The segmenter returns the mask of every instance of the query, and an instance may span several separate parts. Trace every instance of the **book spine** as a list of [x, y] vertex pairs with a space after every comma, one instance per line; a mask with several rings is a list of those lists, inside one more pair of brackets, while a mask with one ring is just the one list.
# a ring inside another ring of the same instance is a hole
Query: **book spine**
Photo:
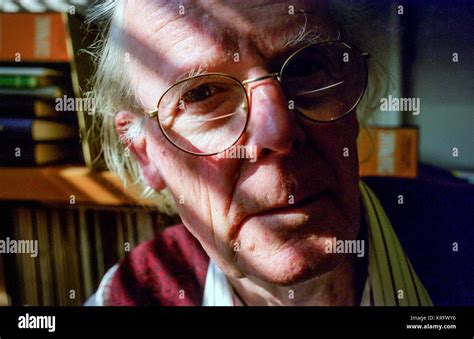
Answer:
[[[42, 300], [42, 306], [54, 306], [54, 297], [55, 291], [53, 281], [53, 273], [54, 269], [52, 263], [54, 254], [50, 248], [51, 241], [50, 240], [50, 229], [49, 220], [52, 220], [48, 214], [54, 213], [55, 211], [50, 211], [46, 209], [39, 208], [35, 208], [35, 213], [37, 228], [38, 243], [40, 255], [38, 257], [39, 272], [40, 278], [40, 284], [36, 283], [37, 288]], [[36, 286], [32, 286], [33, 289]]]
[[7, 117], [0, 117], [0, 141], [13, 140], [33, 140], [32, 132], [32, 128], [34, 119], [11, 118]]
[[7, 115], [11, 113], [16, 112], [33, 116], [35, 115], [35, 104], [36, 100], [32, 97], [3, 96], [0, 96], [0, 115]]
[[2, 144], [0, 154], [0, 166], [22, 166], [35, 165], [35, 144], [23, 144], [19, 145], [11, 144]]
[[35, 88], [39, 87], [39, 78], [32, 76], [0, 76], [0, 87], [7, 88]]
[[94, 276], [92, 266], [92, 252], [91, 243], [92, 241], [89, 233], [88, 226], [87, 210], [83, 207], [80, 207], [78, 211], [78, 224], [79, 232], [78, 237], [80, 245], [79, 251], [81, 266], [83, 294], [89, 296], [93, 294], [96, 286], [98, 286], [95, 282], [96, 278], [101, 279]]
[[2, 41], [2, 47], [0, 50], [0, 61], [15, 62], [68, 62], [70, 59], [66, 42], [66, 35], [63, 17], [60, 13], [0, 13], [0, 41]]
[[37, 118], [52, 119], [68, 121], [75, 120], [76, 118], [74, 112], [66, 111], [55, 111], [55, 103], [51, 100], [47, 100], [37, 99], [33, 97], [7, 96], [0, 96], [0, 116], [20, 118]]
[[362, 130], [358, 140], [359, 156], [360, 161], [359, 168], [359, 172], [361, 176], [383, 176], [394, 177], [415, 178], [417, 174], [418, 154], [418, 132], [417, 128], [403, 127], [401, 128], [370, 128], [367, 130]]
[[0, 95], [5, 96], [19, 96], [36, 97], [46, 99], [54, 99], [63, 96], [63, 89], [57, 86], [46, 86], [48, 87], [32, 88], [4, 88], [0, 87]]

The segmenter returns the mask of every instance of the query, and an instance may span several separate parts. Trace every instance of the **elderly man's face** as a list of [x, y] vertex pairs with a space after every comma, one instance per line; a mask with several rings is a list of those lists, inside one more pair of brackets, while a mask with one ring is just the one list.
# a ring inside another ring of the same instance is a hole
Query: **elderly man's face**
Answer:
[[[227, 159], [216, 156], [194, 156], [181, 151], [166, 140], [154, 119], [147, 120], [145, 137], [134, 142], [131, 147], [149, 184], [158, 190], [165, 186], [172, 192], [184, 223], [214, 261], [230, 276], [251, 278], [279, 285], [290, 285], [313, 278], [334, 269], [340, 261], [338, 257], [324, 252], [327, 239], [356, 239], [359, 227], [358, 165], [356, 145], [358, 126], [355, 113], [330, 123], [311, 122], [290, 109], [277, 80], [270, 78], [246, 86], [251, 99], [249, 125], [237, 144], [257, 148], [257, 162], [246, 159]], [[143, 107], [153, 109], [166, 88], [184, 74], [205, 65], [208, 72], [225, 72], [242, 81], [276, 71], [296, 47], [286, 46], [289, 37], [298, 33], [306, 21], [303, 14], [289, 14], [289, 3], [274, 1], [210, 1], [183, 3], [184, 15], [180, 14], [180, 7], [172, 1], [128, 1], [125, 12], [125, 48], [132, 58], [126, 67], [134, 90]], [[316, 2], [309, 6], [293, 1], [294, 10], [305, 9], [307, 13], [306, 30], [315, 30], [323, 40], [337, 39], [337, 31], [326, 16], [324, 5]], [[121, 129], [134, 115], [121, 111], [116, 117], [117, 129]], [[239, 53], [238, 63], [231, 56]]]

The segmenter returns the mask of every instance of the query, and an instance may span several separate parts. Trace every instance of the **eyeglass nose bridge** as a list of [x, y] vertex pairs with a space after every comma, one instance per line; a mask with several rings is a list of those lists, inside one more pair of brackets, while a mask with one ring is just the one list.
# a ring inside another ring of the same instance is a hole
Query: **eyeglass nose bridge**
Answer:
[[249, 79], [242, 81], [242, 85], [244, 86], [250, 83], [251, 83], [263, 80], [269, 78], [277, 78], [278, 81], [280, 81], [280, 73], [276, 72], [272, 73]]

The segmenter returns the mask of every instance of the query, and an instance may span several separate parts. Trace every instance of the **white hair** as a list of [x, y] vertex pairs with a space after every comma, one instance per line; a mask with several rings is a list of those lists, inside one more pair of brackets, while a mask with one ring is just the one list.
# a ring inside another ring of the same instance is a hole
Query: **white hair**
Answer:
[[[147, 185], [138, 164], [126, 149], [124, 141], [132, 142], [137, 136], [143, 136], [145, 115], [133, 92], [123, 64], [124, 56], [121, 48], [122, 38], [122, 27], [125, 5], [125, 0], [107, 0], [99, 2], [88, 11], [87, 23], [97, 25], [99, 32], [99, 38], [91, 47], [89, 52], [93, 55], [96, 66], [96, 73], [92, 80], [93, 88], [89, 95], [93, 97], [97, 104], [93, 116], [94, 121], [90, 133], [90, 140], [100, 143], [95, 147], [100, 147], [103, 158], [108, 168], [119, 176], [126, 183], [129, 179], [134, 183], [142, 185], [144, 194], [165, 201], [164, 206], [169, 211], [175, 211], [170, 194], [166, 190], [159, 194]], [[368, 26], [366, 22], [373, 21], [374, 15], [369, 19], [366, 14], [367, 7], [363, 7], [353, 0], [330, 0], [331, 12], [341, 30], [342, 38], [355, 44], [372, 54], [368, 89], [363, 99], [357, 108], [359, 120], [365, 121], [370, 114], [375, 111], [380, 98], [387, 88], [381, 65], [377, 63], [377, 46], [370, 46], [371, 37], [369, 29], [365, 33], [359, 28]], [[129, 140], [121, 140], [115, 130], [115, 114], [122, 110], [135, 112], [138, 116], [128, 128], [124, 138]], [[305, 24], [296, 36], [289, 37], [288, 43], [299, 43], [303, 40], [319, 39], [318, 34], [313, 30], [308, 30]]]
[[[122, 27], [125, 5], [125, 1], [107, 0], [99, 2], [89, 10], [86, 22], [89, 26], [96, 25], [98, 37], [94, 43], [89, 49], [96, 66], [96, 72], [91, 80], [92, 86], [92, 91], [88, 92], [88, 96], [94, 99], [96, 104], [92, 113], [93, 119], [92, 124], [87, 136], [92, 148], [101, 150], [94, 162], [102, 158], [109, 170], [115, 173], [126, 186], [129, 181], [143, 187], [143, 196], [156, 199], [160, 202], [158, 206], [161, 211], [170, 214], [176, 213], [172, 198], [167, 189], [157, 194], [146, 182], [138, 164], [126, 146], [128, 144], [144, 133], [144, 123], [146, 118], [142, 111], [142, 107], [137, 101], [129, 82], [123, 62], [125, 57], [123, 50], [120, 46], [122, 39]], [[115, 129], [115, 114], [123, 109], [137, 114], [137, 118], [132, 120], [121, 140]]]

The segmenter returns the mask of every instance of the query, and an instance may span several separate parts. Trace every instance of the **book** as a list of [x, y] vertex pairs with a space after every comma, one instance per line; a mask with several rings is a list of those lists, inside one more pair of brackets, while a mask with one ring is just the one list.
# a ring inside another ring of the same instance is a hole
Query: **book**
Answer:
[[[6, 213], [11, 214], [12, 226], [7, 233], [12, 239], [31, 240], [38, 240], [38, 256], [32, 257], [28, 254], [20, 254], [13, 256], [4, 256], [3, 259], [11, 261], [11, 270], [5, 277], [10, 283], [4, 293], [12, 295], [12, 305], [22, 305], [43, 306], [56, 305], [60, 306], [81, 305], [96, 291], [104, 273], [121, 258], [128, 254], [124, 249], [124, 240], [130, 244], [129, 251], [139, 242], [153, 238], [153, 230], [175, 223], [170, 219], [159, 220], [157, 211], [146, 211], [139, 207], [125, 208], [106, 208], [100, 209], [72, 205], [60, 208], [49, 205], [31, 205], [26, 207], [14, 206]], [[140, 228], [146, 230], [143, 238], [136, 238]], [[70, 293], [75, 291], [75, 299]]]
[[52, 69], [37, 67], [0, 67], [0, 88], [36, 88], [48, 86], [58, 82], [60, 73]]
[[38, 141], [49, 141], [76, 138], [78, 135], [78, 131], [76, 126], [70, 124], [38, 119], [17, 118], [5, 117], [0, 117], [0, 141], [13, 140], [21, 140], [25, 141], [29, 140]]
[[[0, 275], [0, 307], [4, 306], [8, 306], [11, 304], [10, 301], [10, 297], [7, 291], [5, 277]], [[0, 272], [4, 272], [3, 255], [0, 255]]]
[[43, 77], [54, 76], [60, 76], [62, 73], [54, 69], [42, 67], [27, 67], [7, 66], [5, 67], [0, 67], [0, 76], [12, 76], [16, 75], [21, 76]]
[[78, 238], [80, 246], [79, 248], [78, 255], [80, 259], [81, 267], [80, 266], [81, 272], [83, 293], [87, 296], [89, 296], [93, 294], [96, 287], [94, 283], [94, 275], [91, 261], [92, 257], [91, 238], [89, 234], [87, 215], [86, 216], [87, 210], [83, 207], [79, 207], [78, 212]]
[[149, 212], [137, 210], [136, 215], [136, 223], [138, 239], [137, 238], [138, 243], [140, 243], [149, 239], [152, 239], [154, 235], [152, 224], [153, 226], [153, 222], [152, 217]]
[[54, 101], [50, 100], [40, 99], [29, 96], [0, 96], [0, 117], [5, 116], [29, 118], [60, 119], [69, 120], [75, 117], [75, 112], [65, 111], [56, 111]]
[[37, 235], [39, 250], [39, 254], [36, 262], [38, 267], [37, 271], [39, 272], [39, 280], [36, 285], [36, 288], [40, 291], [41, 301], [41, 305], [46, 306], [51, 306], [55, 304], [54, 299], [53, 268], [51, 264], [54, 254], [51, 250], [50, 241], [50, 233], [48, 215], [48, 211], [44, 209], [39, 209], [37, 208], [30, 212], [34, 215], [37, 227]]
[[96, 256], [96, 273], [98, 277], [102, 277], [105, 273], [104, 260], [104, 253], [103, 249], [105, 245], [102, 240], [102, 228], [100, 224], [100, 216], [97, 214], [93, 214], [93, 229], [94, 235], [93, 237], [95, 241], [94, 248]]
[[72, 305], [77, 304], [78, 299], [80, 302], [85, 297], [82, 292], [82, 288], [78, 288], [82, 277], [80, 267], [80, 259], [78, 254], [78, 250], [81, 245], [78, 240], [78, 230], [77, 223], [72, 210], [62, 210], [55, 209], [55, 213], [60, 213], [63, 217], [63, 224], [67, 225], [65, 232], [65, 246], [67, 250], [66, 259], [67, 257], [67, 266], [69, 271], [68, 278], [68, 289], [67, 293], [68, 301], [68, 305]]
[[418, 129], [415, 127], [402, 127], [398, 128], [375, 128], [361, 129], [358, 140], [359, 162], [359, 172], [361, 176], [389, 176], [396, 177], [415, 178], [417, 174], [418, 162]]
[[55, 278], [56, 294], [57, 302], [61, 305], [67, 305], [67, 295], [66, 274], [68, 274], [68, 269], [65, 256], [66, 249], [64, 245], [63, 237], [63, 233], [61, 229], [63, 226], [60, 222], [58, 213], [50, 213], [50, 227], [51, 241], [50, 250], [54, 254], [52, 262], [52, 265], [55, 271]]
[[0, 61], [15, 62], [68, 62], [71, 58], [71, 52], [68, 47], [65, 20], [65, 14], [59, 13], [0, 13], [0, 41], [2, 41], [2, 45], [0, 49]]
[[46, 99], [54, 99], [63, 96], [63, 89], [58, 86], [52, 85], [44, 87], [36, 88], [6, 88], [0, 87], [0, 96], [23, 96], [36, 97]]
[[[35, 265], [39, 257], [32, 257], [28, 254], [19, 254], [15, 256], [17, 260], [17, 265], [22, 268], [19, 272], [18, 280], [23, 284], [19, 284], [21, 305], [39, 305], [39, 299], [38, 290], [36, 287], [36, 283], [38, 280]], [[20, 207], [17, 211], [17, 215], [15, 219], [14, 232], [15, 230], [15, 239], [24, 240], [37, 240], [34, 234], [36, 230], [36, 222], [35, 217], [27, 207]]]
[[38, 88], [48, 86], [54, 84], [54, 79], [47, 77], [39, 77], [19, 75], [0, 75], [0, 88], [14, 88], [27, 89]]
[[79, 144], [72, 144], [68, 145], [63, 143], [59, 144], [45, 143], [27, 143], [25, 144], [5, 143], [0, 146], [0, 166], [22, 166], [45, 165], [55, 164], [68, 161], [77, 162], [80, 158], [81, 150]]

